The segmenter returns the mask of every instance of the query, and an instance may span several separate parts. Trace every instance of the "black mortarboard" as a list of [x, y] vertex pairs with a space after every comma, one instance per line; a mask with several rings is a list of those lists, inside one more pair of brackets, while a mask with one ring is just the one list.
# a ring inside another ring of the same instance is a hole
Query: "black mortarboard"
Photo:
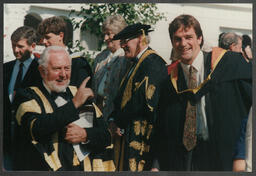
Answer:
[[150, 25], [140, 24], [142, 23], [138, 23], [136, 24], [130, 25], [125, 28], [113, 37], [113, 40], [117, 40], [128, 39], [134, 37], [136, 37], [144, 33], [146, 36], [148, 33], [149, 32], [154, 31], [149, 29], [152, 27]]

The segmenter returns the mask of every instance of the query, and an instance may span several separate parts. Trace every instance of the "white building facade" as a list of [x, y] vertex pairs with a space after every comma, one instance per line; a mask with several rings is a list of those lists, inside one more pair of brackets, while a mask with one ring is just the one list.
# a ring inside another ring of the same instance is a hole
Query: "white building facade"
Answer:
[[[161, 3], [157, 4], [159, 11], [165, 13], [166, 20], [159, 21], [156, 25], [152, 26], [155, 30], [150, 34], [151, 40], [150, 46], [154, 49], [169, 63], [169, 60], [172, 47], [169, 37], [168, 28], [170, 22], [177, 16], [181, 14], [189, 14], [194, 16], [200, 22], [204, 37], [205, 43], [210, 46], [218, 46], [218, 37], [221, 32], [235, 32], [240, 35], [247, 34], [252, 37], [252, 3], [240, 4], [234, 3], [230, 4], [206, 3], [177, 4], [171, 3]], [[15, 59], [15, 58], [12, 52], [10, 37], [13, 31], [24, 24], [24, 17], [30, 13], [37, 13], [43, 19], [53, 16], [62, 16], [69, 17], [70, 9], [80, 10], [81, 6], [85, 6], [86, 4], [59, 3], [53, 4], [40, 3], [32, 4], [27, 3], [23, 4], [11, 4], [5, 3], [4, 6], [4, 61], [5, 62]], [[73, 41], [80, 40], [85, 48], [92, 51], [97, 47], [97, 38], [87, 33], [81, 32], [80, 28], [73, 31]], [[75, 20], [79, 21], [81, 19], [77, 16]]]

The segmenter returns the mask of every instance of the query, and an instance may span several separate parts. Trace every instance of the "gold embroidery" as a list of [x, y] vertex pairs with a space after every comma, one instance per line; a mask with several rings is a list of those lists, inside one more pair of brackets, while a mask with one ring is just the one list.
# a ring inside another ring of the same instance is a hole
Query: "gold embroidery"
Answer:
[[96, 114], [96, 118], [98, 118], [102, 117], [102, 113], [100, 109], [99, 109], [95, 103], [92, 103], [95, 109]]
[[29, 87], [32, 89], [39, 95], [44, 105], [44, 107], [46, 111], [46, 113], [52, 113], [53, 111], [53, 110], [48, 100], [47, 99], [40, 90], [36, 87]]
[[140, 121], [134, 121], [134, 129], [135, 135], [139, 135], [140, 134], [140, 130], [141, 126]]
[[148, 140], [152, 132], [153, 126], [154, 125], [149, 124], [151, 125], [148, 125], [147, 138]]
[[76, 154], [74, 150], [73, 161], [73, 166], [77, 166], [81, 164], [80, 163]]
[[[61, 168], [61, 163], [58, 157], [58, 133], [54, 133], [52, 136], [54, 151], [49, 155], [46, 153], [44, 153], [44, 157], [49, 166], [55, 171]], [[48, 100], [47, 99], [40, 90], [36, 87], [29, 87], [32, 89], [38, 94], [42, 101], [45, 109], [46, 113], [52, 113], [53, 111], [53, 110]]]
[[102, 159], [93, 159], [93, 171], [104, 171], [104, 168]]
[[132, 88], [133, 82], [133, 78], [138, 69], [140, 65], [144, 60], [145, 58], [146, 60], [147, 56], [153, 53], [155, 53], [155, 51], [151, 50], [147, 50], [141, 57], [138, 62], [129, 79], [126, 85], [123, 95], [121, 104], [121, 108], [122, 110], [130, 99], [132, 95]]
[[108, 146], [107, 145], [106, 149], [113, 149], [114, 145], [112, 144]]
[[145, 162], [145, 160], [140, 160], [142, 161], [139, 161], [138, 167], [138, 171], [143, 171], [144, 166]]
[[53, 143], [54, 151], [49, 155], [46, 153], [44, 153], [44, 157], [49, 166], [55, 171], [59, 169], [61, 166], [60, 159], [59, 161], [58, 154], [58, 133], [54, 133], [52, 137], [53, 141]]
[[147, 105], [149, 109], [151, 113], [152, 111], [153, 113], [154, 108], [148, 104]]
[[145, 81], [145, 91], [147, 89], [148, 85], [148, 76], [145, 76], [143, 80], [141, 82], [137, 82], [135, 83], [135, 87], [134, 91], [136, 91]]
[[146, 130], [147, 122], [145, 119], [143, 122], [142, 120], [141, 130], [141, 134], [144, 136]]
[[129, 147], [131, 147], [135, 149], [135, 150], [139, 150], [141, 152], [138, 154], [142, 155], [144, 151], [145, 152], [149, 152], [149, 150], [150, 146], [146, 145], [143, 141], [142, 143], [136, 141], [132, 141], [129, 145]]
[[83, 162], [84, 162], [84, 171], [92, 171], [91, 164], [89, 156], [86, 156], [86, 157]]
[[30, 134], [32, 139], [32, 143], [35, 144], [39, 143], [35, 140], [34, 134], [33, 136], [33, 131], [32, 131], [34, 123], [36, 120], [37, 119], [33, 119], [30, 125]]
[[41, 113], [41, 109], [37, 102], [35, 100], [32, 100], [25, 102], [21, 104], [18, 108], [16, 115], [16, 118], [19, 125], [21, 125], [21, 119], [23, 115], [27, 112], [30, 112]]
[[147, 89], [146, 93], [146, 97], [149, 101], [153, 96], [156, 88], [155, 86], [151, 84], [151, 86], [150, 84], [148, 88]]
[[73, 86], [68, 86], [73, 96], [75, 96], [75, 95], [77, 91], [77, 87]]
[[131, 171], [135, 172], [137, 168], [136, 167], [136, 162], [135, 158], [130, 158], [129, 161], [129, 166]]
[[110, 161], [104, 161], [103, 163], [104, 171], [108, 171], [112, 172], [116, 170], [113, 160], [108, 160]]

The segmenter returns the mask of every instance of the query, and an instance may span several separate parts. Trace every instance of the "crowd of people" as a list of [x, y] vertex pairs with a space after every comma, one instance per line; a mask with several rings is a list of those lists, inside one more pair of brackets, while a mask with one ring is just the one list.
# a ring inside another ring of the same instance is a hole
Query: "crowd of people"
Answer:
[[[168, 66], [164, 59], [154, 50], [150, 46], [150, 38], [148, 34], [153, 31], [149, 25], [139, 23], [127, 25], [125, 19], [120, 15], [108, 16], [102, 25], [102, 29], [107, 48], [97, 55], [92, 66], [88, 62], [80, 53], [72, 53], [65, 40], [67, 33], [65, 20], [56, 16], [45, 19], [39, 24], [37, 30], [27, 26], [22, 26], [15, 30], [11, 36], [12, 48], [15, 60], [5, 63], [3, 68], [4, 80], [4, 131], [3, 139], [4, 169], [8, 171], [26, 170], [33, 171], [212, 171], [251, 171], [251, 122], [252, 116], [250, 112], [252, 104], [252, 63], [251, 40], [248, 35], [240, 36], [232, 32], [222, 33], [219, 37], [219, 46], [212, 47], [210, 52], [203, 51], [204, 37], [199, 21], [191, 15], [183, 14], [173, 19], [169, 25], [169, 35], [172, 46], [172, 63]], [[39, 54], [34, 52], [37, 43], [45, 44], [45, 50]]]

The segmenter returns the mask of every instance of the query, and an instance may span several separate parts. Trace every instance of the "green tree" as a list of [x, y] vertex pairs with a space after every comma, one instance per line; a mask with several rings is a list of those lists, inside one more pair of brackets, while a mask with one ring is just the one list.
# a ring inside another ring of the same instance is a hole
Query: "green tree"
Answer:
[[[82, 17], [82, 19], [77, 22], [73, 16], [71, 20], [75, 29], [79, 28], [83, 31], [88, 31], [92, 34], [96, 35], [99, 39], [98, 46], [98, 50], [99, 52], [104, 44], [103, 38], [104, 40], [104, 35], [102, 31], [102, 25], [107, 16], [118, 14], [122, 15], [126, 21], [128, 25], [131, 24], [140, 22], [146, 24], [154, 25], [158, 21], [166, 18], [163, 13], [159, 12], [156, 4], [152, 3], [107, 3], [103, 4], [85, 4], [82, 6], [80, 11], [71, 10], [70, 15]], [[77, 51], [82, 51], [84, 48], [80, 46], [80, 41], [75, 41], [74, 50]], [[88, 51], [86, 54], [88, 59], [90, 60], [90, 55]]]

